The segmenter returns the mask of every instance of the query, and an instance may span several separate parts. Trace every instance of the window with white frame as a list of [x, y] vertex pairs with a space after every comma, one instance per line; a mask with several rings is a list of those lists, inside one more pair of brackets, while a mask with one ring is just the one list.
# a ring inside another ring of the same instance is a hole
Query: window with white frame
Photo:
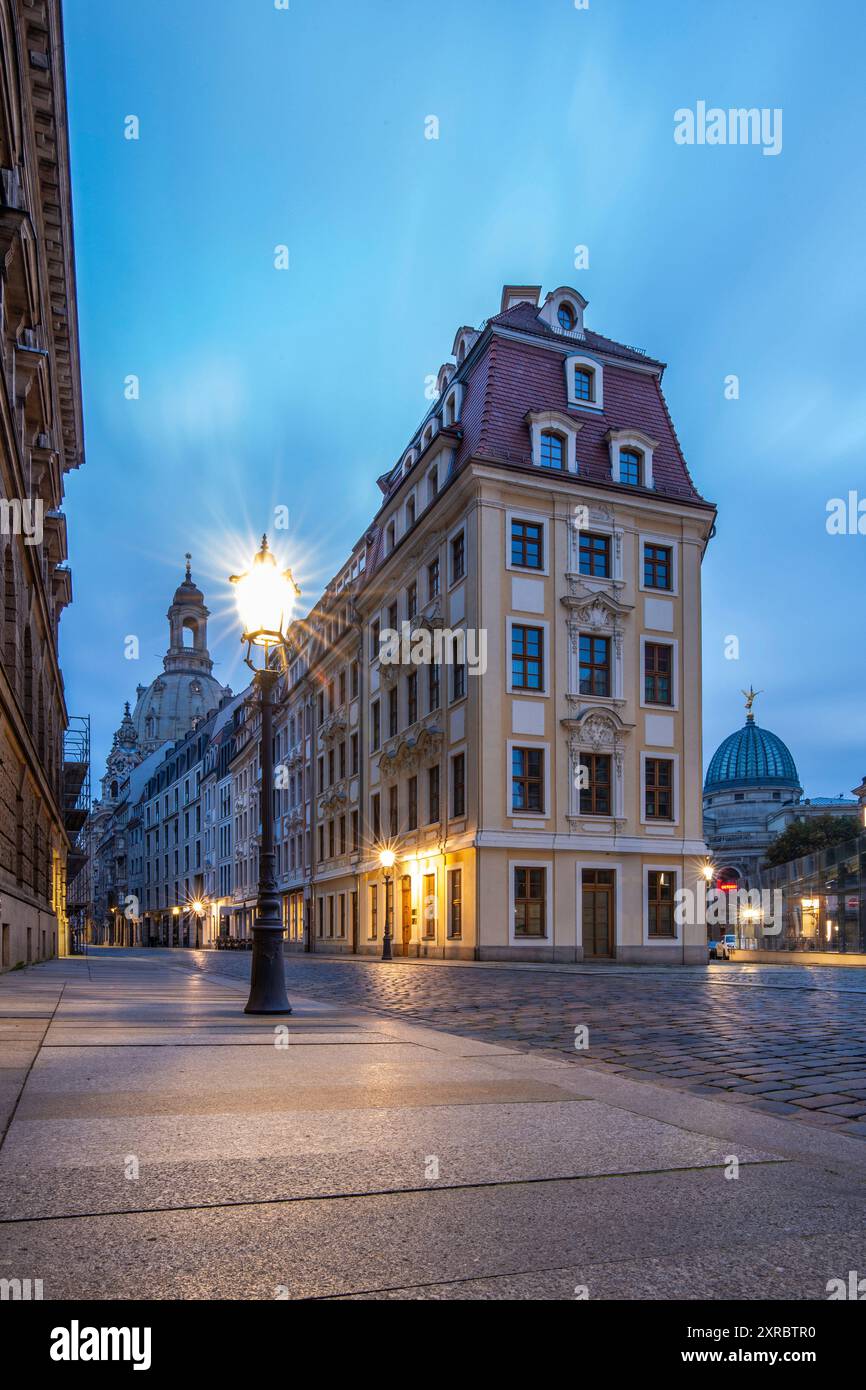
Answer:
[[657, 866], [646, 866], [645, 871], [645, 927], [647, 940], [676, 940], [678, 936], [675, 909], [678, 875], [676, 869]]
[[583, 355], [570, 355], [565, 361], [567, 396], [569, 405], [600, 411], [603, 407], [603, 365], [593, 358]]
[[547, 745], [509, 742], [508, 747], [510, 783], [508, 801], [508, 813], [513, 816], [545, 816], [549, 795], [548, 786]]
[[555, 469], [574, 473], [578, 472], [577, 453], [577, 435], [583, 424], [563, 412], [555, 411], [529, 411], [525, 417], [529, 426], [531, 443], [531, 458], [533, 466]]
[[511, 864], [510, 869], [511, 880], [510, 887], [512, 927], [512, 940], [516, 942], [546, 940], [549, 936], [550, 888], [550, 865], [546, 863]]
[[569, 817], [622, 818], [624, 805], [624, 757], [617, 740], [615, 727], [610, 725], [607, 738], [601, 743], [585, 741], [578, 734], [571, 742], [569, 751], [570, 779]]
[[621, 485], [653, 489], [653, 455], [658, 443], [640, 431], [630, 430], [610, 430], [605, 437], [609, 447], [612, 481]]
[[453, 426], [459, 421], [462, 402], [463, 384], [457, 381], [445, 394], [442, 417], [443, 426], [448, 427]]
[[676, 826], [680, 820], [680, 762], [676, 755], [641, 751], [641, 822], [647, 826]]

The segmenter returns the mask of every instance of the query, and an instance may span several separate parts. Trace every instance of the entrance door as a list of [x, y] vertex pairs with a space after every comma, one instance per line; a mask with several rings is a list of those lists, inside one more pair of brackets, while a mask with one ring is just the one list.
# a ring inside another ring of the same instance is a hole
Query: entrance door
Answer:
[[582, 939], [584, 958], [611, 958], [614, 954], [614, 870], [582, 869]]
[[402, 941], [402, 955], [408, 956], [410, 952], [410, 945], [412, 930], [412, 883], [411, 876], [406, 875], [401, 878], [401, 919]]

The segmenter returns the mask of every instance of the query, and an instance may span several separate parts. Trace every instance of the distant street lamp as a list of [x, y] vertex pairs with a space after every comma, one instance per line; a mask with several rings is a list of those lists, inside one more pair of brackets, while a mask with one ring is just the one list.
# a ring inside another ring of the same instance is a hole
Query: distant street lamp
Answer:
[[172, 910], [173, 922], [169, 945], [173, 947], [175, 935], [177, 935], [178, 945], [180, 945], [180, 941], [179, 924], [178, 920], [181, 910], [179, 906], [175, 906]]
[[196, 919], [196, 940], [195, 944], [197, 949], [203, 944], [200, 939], [202, 927], [202, 920], [206, 909], [205, 902], [201, 899], [194, 899], [191, 904], [191, 909]]
[[394, 851], [388, 847], [380, 851], [379, 862], [383, 870], [386, 890], [385, 907], [385, 918], [381, 960], [386, 961], [392, 960], [392, 948], [389, 905], [391, 896], [390, 892], [391, 870], [395, 864], [396, 856]]
[[[280, 571], [264, 535], [261, 548], [254, 558], [251, 568], [240, 576], [231, 576], [243, 628], [242, 641], [247, 643], [246, 663], [254, 673], [253, 685], [258, 689], [261, 714], [261, 835], [259, 859], [259, 886], [254, 924], [250, 993], [244, 1012], [254, 1014], [291, 1014], [285, 987], [282, 923], [275, 871], [273, 820], [273, 695], [281, 669], [270, 664], [273, 652], [285, 667], [288, 628], [295, 599], [299, 593], [290, 570]], [[263, 666], [258, 669], [251, 658], [253, 649], [263, 648]]]

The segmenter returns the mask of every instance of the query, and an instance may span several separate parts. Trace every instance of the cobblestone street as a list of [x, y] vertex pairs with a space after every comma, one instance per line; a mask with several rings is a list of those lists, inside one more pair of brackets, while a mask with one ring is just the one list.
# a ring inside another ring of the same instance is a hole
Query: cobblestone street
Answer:
[[[621, 1074], [687, 1090], [866, 1139], [866, 972], [853, 968], [718, 965], [671, 970], [636, 967], [536, 968], [393, 961], [390, 965], [360, 960], [294, 956], [286, 959], [288, 988], [312, 997], [407, 1016], [460, 1035], [568, 1057], [578, 1065], [607, 1065]], [[246, 953], [177, 951], [157, 953], [178, 966], [247, 979], [251, 957]], [[575, 1028], [588, 1027], [588, 1048], [575, 1051]]]

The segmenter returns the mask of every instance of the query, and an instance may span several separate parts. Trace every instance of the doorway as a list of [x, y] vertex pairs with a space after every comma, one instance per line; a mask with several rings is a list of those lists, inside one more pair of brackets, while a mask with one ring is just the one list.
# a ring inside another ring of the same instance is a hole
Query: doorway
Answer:
[[401, 917], [402, 951], [403, 956], [408, 956], [410, 952], [410, 946], [412, 931], [412, 876], [406, 875], [401, 878]]
[[584, 959], [611, 959], [615, 955], [614, 906], [614, 871], [605, 869], [582, 869], [582, 940]]

